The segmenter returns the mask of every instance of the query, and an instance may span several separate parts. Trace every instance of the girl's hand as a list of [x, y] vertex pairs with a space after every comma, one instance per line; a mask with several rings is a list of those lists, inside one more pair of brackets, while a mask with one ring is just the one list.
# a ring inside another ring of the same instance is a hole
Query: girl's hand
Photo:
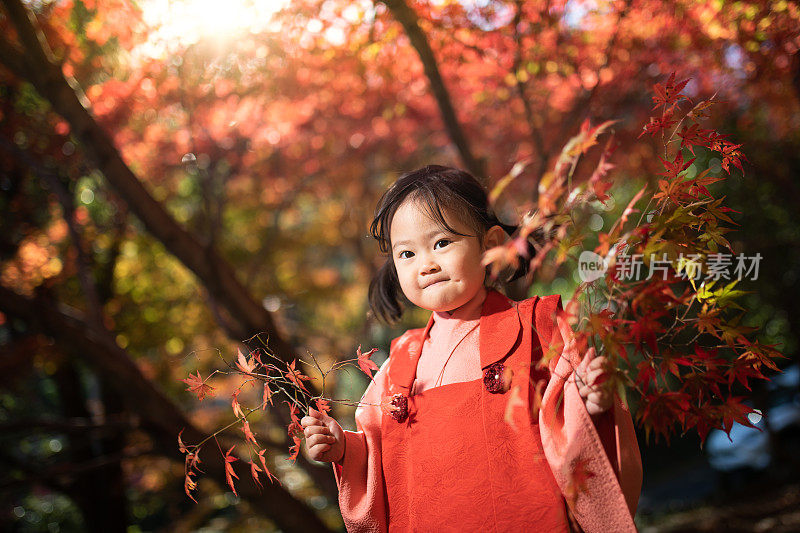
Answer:
[[305, 443], [310, 458], [317, 461], [326, 462], [341, 462], [344, 456], [345, 448], [345, 438], [343, 430], [337, 421], [326, 414], [310, 408], [308, 415], [302, 418], [300, 422], [306, 438]]
[[578, 389], [581, 396], [584, 400], [587, 410], [590, 415], [597, 415], [606, 411], [612, 406], [613, 400], [613, 393], [606, 387], [602, 385], [606, 380], [606, 373], [604, 367], [607, 363], [607, 358], [603, 356], [597, 356], [594, 347], [590, 347], [587, 351], [584, 357], [575, 372]]

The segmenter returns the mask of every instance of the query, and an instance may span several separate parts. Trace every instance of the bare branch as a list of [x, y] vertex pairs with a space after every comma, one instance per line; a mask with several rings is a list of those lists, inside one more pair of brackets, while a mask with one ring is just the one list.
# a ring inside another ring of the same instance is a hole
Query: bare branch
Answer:
[[485, 165], [474, 156], [462, 127], [458, 120], [449, 92], [441, 76], [436, 59], [425, 34], [419, 26], [417, 14], [404, 0], [383, 0], [384, 4], [388, 7], [401, 24], [423, 63], [423, 67], [440, 110], [447, 131], [452, 141], [456, 146], [463, 162], [468, 171], [477, 177], [482, 178], [486, 177]]

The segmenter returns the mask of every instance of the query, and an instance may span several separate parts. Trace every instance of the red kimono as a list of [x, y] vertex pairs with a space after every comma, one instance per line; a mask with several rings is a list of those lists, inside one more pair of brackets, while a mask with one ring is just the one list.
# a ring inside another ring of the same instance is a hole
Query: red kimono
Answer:
[[[632, 519], [641, 485], [641, 462], [629, 412], [617, 398], [614, 408], [592, 422], [570, 374], [582, 355], [570, 352], [569, 344], [544, 370], [535, 365], [545, 349], [571, 334], [568, 326], [553, 318], [561, 298], [554, 296], [514, 303], [495, 291], [489, 291], [482, 305], [479, 326], [471, 342], [477, 345], [481, 370], [499, 362], [516, 371], [511, 390], [492, 392], [482, 377], [415, 392], [414, 381], [422, 348], [433, 323], [433, 315], [426, 328], [410, 330], [392, 342], [390, 356], [368, 388], [356, 413], [357, 432], [346, 432], [346, 451], [341, 465], [334, 465], [342, 514], [349, 531], [420, 531], [450, 529], [464, 531], [568, 531], [565, 501], [584, 531], [635, 531]], [[399, 421], [383, 412], [378, 405], [388, 396], [399, 392], [408, 399], [408, 415]], [[547, 383], [537, 418], [528, 407], [536, 382]], [[576, 465], [592, 473], [580, 490], [575, 490], [573, 469]], [[509, 399], [515, 408], [509, 411]]]

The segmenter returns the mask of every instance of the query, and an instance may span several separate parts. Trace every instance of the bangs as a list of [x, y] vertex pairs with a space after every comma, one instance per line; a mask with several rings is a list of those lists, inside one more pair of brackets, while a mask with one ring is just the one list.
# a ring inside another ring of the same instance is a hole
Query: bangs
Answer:
[[[456, 235], [465, 236], [480, 236], [479, 225], [477, 220], [470, 216], [463, 217], [458, 214], [463, 213], [467, 214], [471, 212], [470, 205], [454, 195], [450, 194], [442, 194], [438, 191], [427, 187], [419, 189], [409, 196], [409, 200], [418, 202], [427, 216], [438, 224], [440, 228]], [[442, 209], [443, 208], [453, 216], [457, 217], [461, 222], [471, 227], [475, 231], [476, 235], [470, 235], [459, 232], [449, 224]]]

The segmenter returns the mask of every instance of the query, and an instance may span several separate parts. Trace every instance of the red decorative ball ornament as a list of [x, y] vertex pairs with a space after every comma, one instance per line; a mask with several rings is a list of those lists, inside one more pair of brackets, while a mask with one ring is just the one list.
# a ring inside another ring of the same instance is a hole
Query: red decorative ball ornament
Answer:
[[389, 405], [389, 415], [398, 422], [402, 422], [406, 420], [408, 416], [408, 398], [402, 394], [398, 393], [392, 396]]
[[505, 388], [503, 376], [505, 368], [502, 362], [496, 362], [487, 367], [484, 372], [483, 381], [486, 388], [490, 393], [501, 393], [505, 392]]

